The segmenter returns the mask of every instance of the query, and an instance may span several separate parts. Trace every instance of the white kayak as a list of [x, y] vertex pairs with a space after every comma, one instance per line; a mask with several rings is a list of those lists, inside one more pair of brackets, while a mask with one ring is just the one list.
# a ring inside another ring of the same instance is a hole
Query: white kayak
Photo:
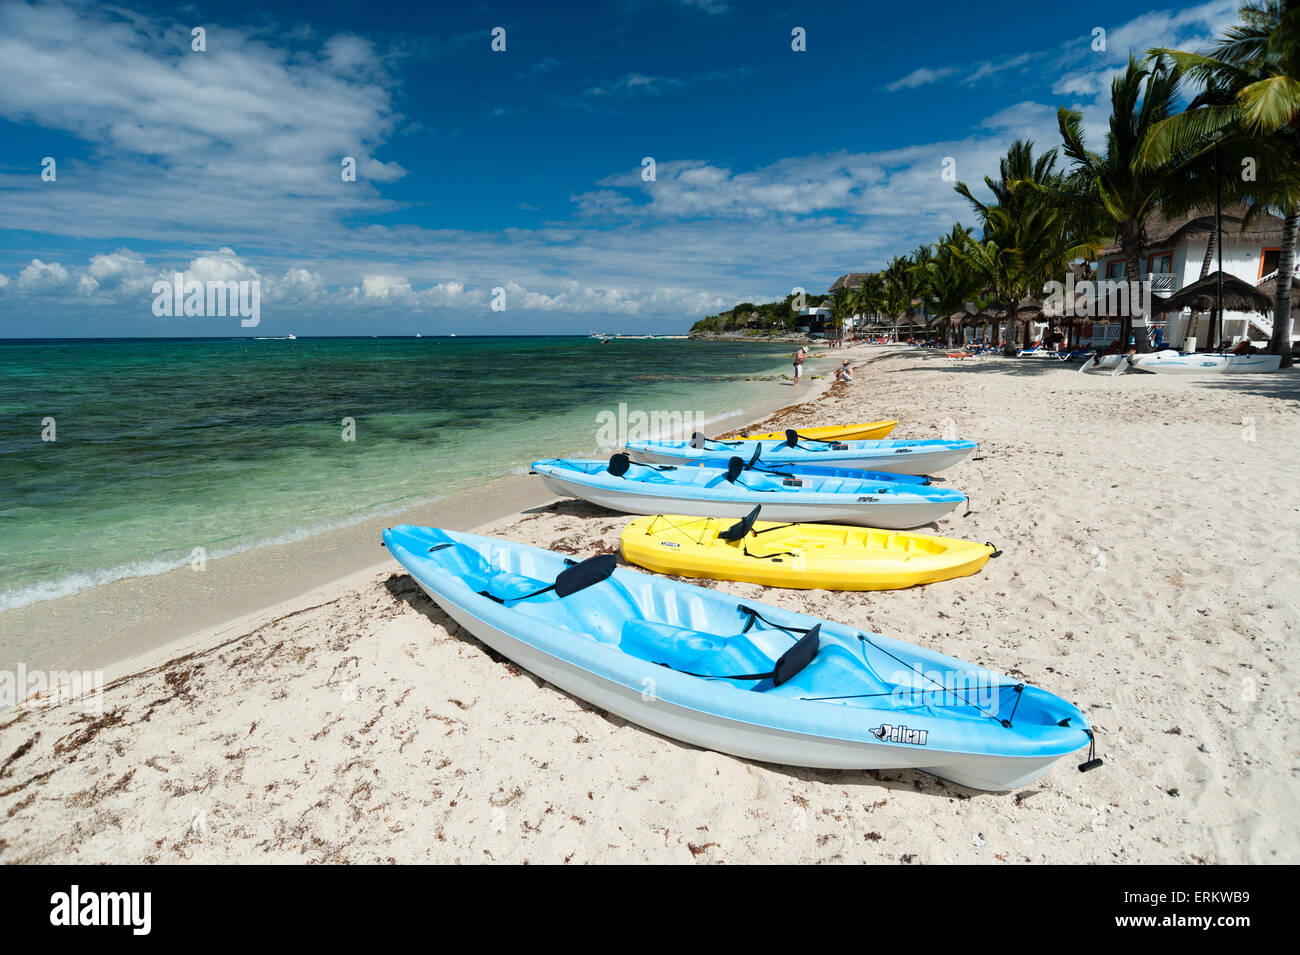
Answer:
[[784, 465], [778, 471], [752, 467], [736, 456], [723, 466], [655, 466], [630, 462], [626, 455], [616, 454], [609, 461], [554, 459], [533, 462], [532, 469], [555, 494], [580, 498], [611, 510], [644, 515], [674, 514], [699, 517], [744, 518], [759, 504], [765, 517], [778, 522], [842, 523], [890, 529], [910, 529], [933, 523], [967, 500], [960, 491], [932, 486], [923, 478], [849, 470]]
[[1273, 372], [1279, 370], [1281, 356], [1275, 355], [1253, 354], [1183, 353], [1173, 350], [1166, 350], [1157, 352], [1132, 356], [1131, 366], [1137, 370], [1161, 374], [1191, 375], [1198, 374], [1241, 374]]

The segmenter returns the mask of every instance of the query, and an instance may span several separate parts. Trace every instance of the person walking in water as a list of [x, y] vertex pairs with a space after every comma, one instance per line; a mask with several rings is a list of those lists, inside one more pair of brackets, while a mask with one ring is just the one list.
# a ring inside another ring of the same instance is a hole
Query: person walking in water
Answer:
[[794, 374], [793, 379], [794, 386], [798, 385], [801, 378], [803, 361], [808, 357], [808, 350], [801, 345], [794, 354], [793, 363]]

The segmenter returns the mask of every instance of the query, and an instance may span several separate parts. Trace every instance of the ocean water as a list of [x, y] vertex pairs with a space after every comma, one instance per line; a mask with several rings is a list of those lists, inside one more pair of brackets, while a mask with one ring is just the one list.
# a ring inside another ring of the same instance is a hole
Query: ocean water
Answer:
[[523, 472], [539, 457], [609, 454], [608, 439], [650, 423], [700, 428], [745, 408], [783, 370], [789, 346], [658, 340], [598, 341], [572, 337], [393, 339], [0, 341], [0, 610], [31, 604], [127, 577], [154, 574], [189, 563], [198, 547], [207, 559], [296, 539], [471, 489], [490, 477]]

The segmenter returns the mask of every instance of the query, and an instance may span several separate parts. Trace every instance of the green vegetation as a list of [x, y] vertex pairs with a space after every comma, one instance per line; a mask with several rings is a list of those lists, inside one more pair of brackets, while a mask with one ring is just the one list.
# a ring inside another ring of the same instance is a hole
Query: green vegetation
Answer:
[[[696, 322], [690, 329], [691, 333], [714, 334], [741, 331], [752, 323], [758, 332], [768, 331], [783, 332], [793, 331], [798, 324], [795, 303], [796, 296], [791, 294], [781, 301], [756, 305], [749, 302], [738, 304], [733, 309], [709, 316]], [[815, 305], [823, 297], [809, 294], [805, 297], [809, 305]]]

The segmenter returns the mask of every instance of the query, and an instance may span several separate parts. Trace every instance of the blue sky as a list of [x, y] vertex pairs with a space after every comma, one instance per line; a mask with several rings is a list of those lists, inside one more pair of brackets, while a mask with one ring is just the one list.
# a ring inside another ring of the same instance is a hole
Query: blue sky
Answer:
[[[1235, 0], [1179, 8], [1103, 2], [1083, 8], [1041, 4], [742, 3], [737, 0], [627, 0], [602, 4], [222, 4], [101, 6], [0, 0], [0, 337], [494, 332], [683, 331], [694, 319], [742, 301], [778, 299], [796, 285], [820, 292], [843, 271], [871, 269], [973, 217], [940, 173], [948, 156], [965, 182], [978, 183], [1017, 135], [1055, 146], [1057, 105], [1083, 110], [1096, 142], [1107, 113], [1107, 84], [1129, 53], [1157, 45], [1198, 46], [1235, 19]], [[247, 330], [229, 317], [154, 317], [152, 284], [179, 271], [194, 280], [257, 280], [262, 324]], [[357, 160], [355, 183], [339, 176], [344, 155]], [[206, 30], [206, 52], [191, 50], [193, 27]], [[40, 178], [44, 156], [56, 159], [56, 181]], [[806, 31], [806, 52], [790, 49], [795, 27]], [[491, 50], [493, 28], [505, 29], [505, 52]], [[655, 159], [655, 181], [642, 181], [642, 158]], [[1092, 50], [1093, 27], [1106, 30], [1106, 50]], [[504, 289], [505, 311], [490, 309], [494, 288]]]

